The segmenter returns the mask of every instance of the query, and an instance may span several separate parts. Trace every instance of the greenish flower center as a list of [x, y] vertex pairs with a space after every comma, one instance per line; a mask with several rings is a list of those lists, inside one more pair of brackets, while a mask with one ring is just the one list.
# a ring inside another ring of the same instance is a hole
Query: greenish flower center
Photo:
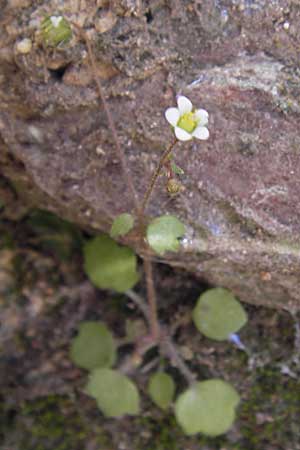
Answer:
[[185, 130], [186, 132], [191, 133], [193, 132], [197, 125], [197, 123], [195, 119], [194, 114], [193, 112], [190, 112], [183, 114], [180, 118], [177, 124], [177, 126]]

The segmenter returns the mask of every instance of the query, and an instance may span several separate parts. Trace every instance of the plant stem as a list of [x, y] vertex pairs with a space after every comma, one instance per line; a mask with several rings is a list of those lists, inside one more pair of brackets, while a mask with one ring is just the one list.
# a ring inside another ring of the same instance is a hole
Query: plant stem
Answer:
[[[86, 44], [94, 79], [95, 80], [99, 96], [101, 100], [105, 111], [118, 155], [121, 163], [125, 181], [131, 193], [134, 204], [140, 232], [140, 240], [143, 248], [147, 251], [148, 249], [145, 243], [143, 234], [144, 226], [144, 208], [140, 206], [137, 194], [133, 182], [131, 174], [127, 165], [125, 155], [120, 145], [114, 121], [104, 95], [102, 89], [102, 87], [97, 72], [96, 64], [90, 41], [84, 32], [77, 26], [84, 37]], [[152, 264], [148, 255], [146, 254], [143, 258], [147, 291], [147, 298], [149, 306], [149, 321], [152, 337], [155, 342], [157, 342], [159, 335], [159, 326], [157, 316], [157, 305], [155, 288], [153, 278]], [[150, 185], [152, 185], [148, 195], [147, 203], [156, 180], [166, 158], [170, 153], [175, 143], [175, 141], [164, 154], [160, 163], [161, 166], [157, 174], [154, 174], [154, 178]]]
[[147, 305], [142, 297], [138, 294], [132, 290], [130, 289], [125, 292], [125, 296], [126, 294], [135, 304], [141, 311], [143, 314], [147, 322], [148, 321], [149, 323], [149, 311]]
[[188, 384], [192, 385], [195, 381], [196, 377], [195, 376], [190, 370], [181, 357], [178, 353], [178, 352], [170, 337], [169, 338], [167, 334], [163, 340], [163, 342], [161, 346], [161, 348], [163, 352], [169, 359], [175, 363], [175, 365], [185, 378], [188, 383]]
[[109, 125], [109, 127], [112, 133], [114, 141], [118, 156], [122, 166], [123, 175], [132, 197], [137, 216], [138, 217], [142, 216], [137, 193], [135, 189], [130, 171], [127, 164], [126, 158], [124, 152], [121, 147], [118, 137], [115, 124], [111, 113], [105, 98], [99, 78], [97, 75], [97, 69], [94, 55], [91, 46], [90, 40], [82, 30], [80, 30], [83, 35], [85, 40], [92, 69], [93, 73], [94, 80], [96, 84], [99, 96], [102, 102]]
[[[189, 369], [182, 358], [179, 354], [177, 349], [170, 336], [168, 330], [165, 326], [161, 326], [161, 331], [160, 338], [161, 336], [160, 349], [162, 354], [172, 361], [173, 361], [179, 371], [184, 376], [189, 385], [194, 384], [196, 377]], [[143, 298], [132, 290], [128, 290], [125, 294], [133, 301], [143, 314], [146, 320], [150, 323], [149, 315], [149, 311], [145, 302]], [[156, 341], [153, 346], [159, 344]], [[151, 345], [148, 346], [151, 348]]]
[[148, 305], [149, 311], [149, 321], [151, 330], [151, 334], [154, 341], [158, 343], [159, 335], [160, 335], [158, 318], [157, 311], [157, 305], [156, 292], [154, 284], [153, 273], [153, 269], [151, 261], [147, 255], [143, 261], [144, 265], [145, 275], [147, 294]]
[[142, 214], [144, 214], [148, 203], [154, 188], [157, 180], [166, 161], [170, 155], [174, 147], [177, 142], [176, 138], [169, 146], [165, 151], [161, 157], [158, 165], [151, 179], [150, 183], [146, 192], [143, 199], [141, 208]]

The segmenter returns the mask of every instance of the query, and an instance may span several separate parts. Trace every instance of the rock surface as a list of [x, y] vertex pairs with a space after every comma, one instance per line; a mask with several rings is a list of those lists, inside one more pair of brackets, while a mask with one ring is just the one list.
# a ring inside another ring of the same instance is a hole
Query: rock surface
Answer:
[[[81, 41], [74, 38], [67, 48], [52, 51], [41, 48], [37, 31], [42, 17], [55, 11], [84, 26], [94, 40], [98, 71], [138, 192], [142, 196], [161, 153], [173, 137], [163, 115], [165, 108], [174, 105], [176, 93], [186, 94], [197, 107], [203, 107], [210, 112], [210, 140], [176, 145], [175, 159], [184, 170], [184, 192], [170, 200], [161, 180], [148, 211], [151, 217], [167, 212], [177, 215], [188, 226], [181, 253], [168, 255], [165, 261], [175, 266], [183, 267], [211, 283], [232, 289], [243, 301], [275, 307], [294, 308], [300, 305], [298, 278], [300, 266], [300, 159], [299, 155], [300, 75], [298, 65], [300, 53], [300, 6], [295, 0], [209, 0], [190, 2], [182, 0], [141, 2], [120, 0], [111, 2], [110, 10], [105, 2], [98, 2], [98, 9], [89, 1], [60, 3], [53, 0], [42, 6], [13, 1], [8, 3], [1, 16], [0, 75], [1, 191], [18, 195], [20, 208], [5, 208], [11, 218], [33, 206], [49, 209], [87, 229], [107, 231], [115, 214], [132, 210], [130, 195], [126, 190], [120, 166], [103, 109], [99, 104], [96, 90], [88, 69], [86, 48]], [[29, 54], [18, 54], [15, 43], [29, 37], [34, 44]], [[126, 244], [136, 246], [134, 233]]]

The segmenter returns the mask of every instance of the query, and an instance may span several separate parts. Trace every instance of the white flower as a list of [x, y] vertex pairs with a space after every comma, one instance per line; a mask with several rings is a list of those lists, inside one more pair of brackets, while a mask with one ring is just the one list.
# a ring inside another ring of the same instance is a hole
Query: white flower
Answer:
[[208, 122], [208, 112], [203, 109], [193, 109], [193, 106], [190, 100], [184, 96], [178, 96], [177, 101], [178, 108], [174, 107], [168, 108], [165, 112], [166, 119], [173, 127], [177, 139], [183, 141], [187, 141], [193, 138], [204, 140], [208, 139], [209, 135], [209, 131], [205, 126]]
[[61, 16], [51, 16], [50, 19], [51, 22], [54, 27], [57, 28], [62, 20], [64, 18]]

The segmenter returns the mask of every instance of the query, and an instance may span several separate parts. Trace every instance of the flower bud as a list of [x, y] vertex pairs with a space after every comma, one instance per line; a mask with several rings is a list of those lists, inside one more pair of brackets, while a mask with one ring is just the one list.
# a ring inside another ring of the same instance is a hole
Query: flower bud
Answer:
[[182, 186], [180, 182], [179, 182], [174, 178], [172, 178], [168, 180], [167, 185], [167, 189], [168, 193], [173, 195], [178, 193], [182, 190]]

